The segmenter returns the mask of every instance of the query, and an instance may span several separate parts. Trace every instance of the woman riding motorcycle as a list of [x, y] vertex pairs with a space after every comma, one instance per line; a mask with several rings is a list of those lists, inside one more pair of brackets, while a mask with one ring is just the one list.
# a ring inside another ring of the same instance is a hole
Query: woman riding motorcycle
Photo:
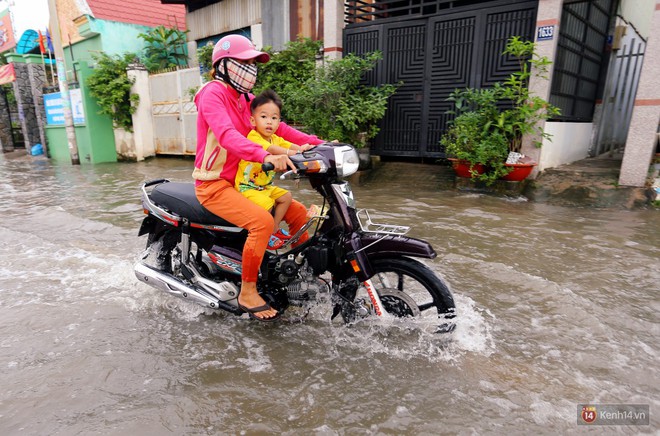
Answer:
[[[197, 125], [197, 143], [194, 173], [196, 197], [205, 208], [235, 225], [249, 231], [242, 255], [243, 262], [241, 291], [238, 300], [239, 307], [255, 319], [262, 321], [273, 321], [279, 317], [279, 313], [268, 305], [258, 293], [256, 285], [259, 270], [274, 223], [272, 215], [239, 193], [233, 186], [238, 164], [241, 159], [264, 163], [272, 163], [277, 171], [296, 168], [286, 155], [271, 155], [261, 146], [245, 138], [252, 127], [250, 123], [250, 93], [257, 78], [257, 63], [269, 62], [270, 57], [267, 53], [258, 51], [249, 39], [240, 35], [228, 35], [219, 40], [215, 46], [212, 55], [212, 80], [201, 88], [195, 97], [198, 112]], [[319, 144], [324, 141], [312, 135], [307, 135], [281, 122], [276, 134], [290, 142], [298, 144]], [[284, 218], [293, 235], [306, 223], [306, 208], [294, 199]]]

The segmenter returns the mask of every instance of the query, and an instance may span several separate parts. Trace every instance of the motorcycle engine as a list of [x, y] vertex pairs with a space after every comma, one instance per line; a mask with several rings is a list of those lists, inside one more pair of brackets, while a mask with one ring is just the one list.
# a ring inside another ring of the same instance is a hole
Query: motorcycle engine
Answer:
[[280, 260], [275, 267], [275, 271], [278, 280], [283, 286], [286, 291], [289, 302], [300, 302], [312, 300], [316, 298], [317, 293], [324, 291], [329, 291], [329, 286], [326, 282], [315, 275], [313, 269], [306, 261], [303, 255], [299, 255], [295, 257], [291, 256], [287, 258]]

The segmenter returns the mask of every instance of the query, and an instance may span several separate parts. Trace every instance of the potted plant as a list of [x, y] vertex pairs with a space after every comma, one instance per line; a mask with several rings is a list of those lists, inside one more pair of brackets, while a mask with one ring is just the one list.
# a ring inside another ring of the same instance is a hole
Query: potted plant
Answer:
[[[543, 78], [551, 62], [545, 57], [538, 56], [534, 42], [524, 41], [517, 35], [509, 39], [503, 54], [514, 58], [518, 61], [520, 68], [505, 80], [497, 83], [492, 88], [482, 89], [469, 88], [454, 91], [447, 100], [455, 102], [455, 110], [449, 111], [456, 116], [440, 141], [448, 156], [467, 162], [474, 169], [469, 173], [472, 177], [490, 184], [499, 179], [516, 180], [512, 171], [524, 168], [521, 180], [528, 176], [535, 163], [521, 153], [523, 137], [529, 134], [533, 135], [533, 142], [537, 147], [541, 146], [542, 140], [551, 138], [537, 123], [559, 114], [559, 109], [543, 99], [531, 93], [528, 86], [532, 73]], [[473, 170], [479, 165], [483, 166], [483, 173]]]
[[[501, 163], [505, 162], [508, 152], [509, 145], [505, 137], [498, 132], [491, 131], [483, 127], [489, 122], [491, 114], [481, 109], [467, 111], [458, 116], [451, 125], [441, 140], [447, 154], [457, 175], [461, 177], [471, 177], [490, 183], [506, 173]], [[462, 94], [470, 93], [470, 100], [476, 101], [482, 99], [493, 99], [493, 90], [465, 90]], [[459, 99], [455, 101], [458, 109], [462, 104], [463, 100]], [[481, 103], [480, 108], [489, 106]]]

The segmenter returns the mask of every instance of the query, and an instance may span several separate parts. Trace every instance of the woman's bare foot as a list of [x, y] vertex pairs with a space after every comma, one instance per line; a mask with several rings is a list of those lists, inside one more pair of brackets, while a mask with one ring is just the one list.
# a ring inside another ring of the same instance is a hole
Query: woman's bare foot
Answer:
[[[263, 320], [269, 320], [276, 317], [278, 314], [277, 310], [271, 308], [257, 292], [256, 283], [252, 282], [242, 282], [241, 291], [238, 298], [239, 307], [245, 310], [254, 317]], [[255, 312], [250, 309], [255, 309], [261, 307], [265, 307], [267, 309]]]

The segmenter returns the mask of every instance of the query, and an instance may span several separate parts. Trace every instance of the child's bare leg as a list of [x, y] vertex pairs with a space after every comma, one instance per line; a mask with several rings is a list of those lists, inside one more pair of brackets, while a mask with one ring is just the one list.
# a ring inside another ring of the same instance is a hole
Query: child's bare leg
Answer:
[[292, 202], [292, 194], [288, 192], [275, 200], [274, 213], [274, 234], [278, 230], [281, 222], [288, 209]]

